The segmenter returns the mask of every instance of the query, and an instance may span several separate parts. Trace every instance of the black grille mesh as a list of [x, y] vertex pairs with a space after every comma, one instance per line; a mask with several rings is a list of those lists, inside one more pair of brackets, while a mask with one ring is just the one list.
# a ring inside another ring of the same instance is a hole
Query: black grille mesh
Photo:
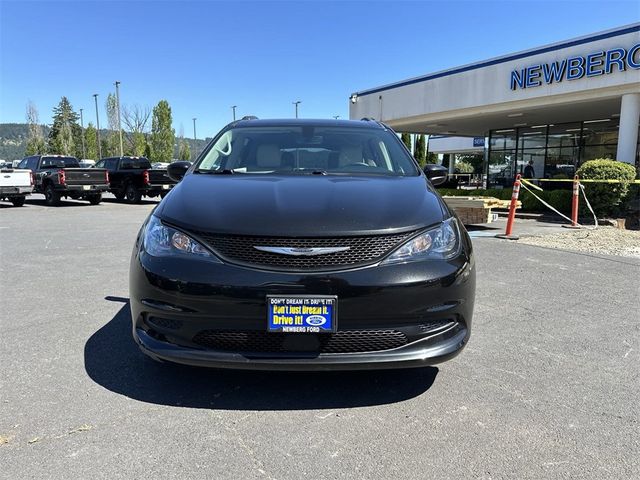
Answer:
[[[389, 235], [350, 237], [306, 238], [267, 237], [212, 235], [204, 232], [193, 232], [200, 238], [206, 242], [212, 249], [231, 262], [291, 270], [325, 270], [333, 268], [345, 268], [372, 263], [378, 260], [411, 236], [413, 232]], [[311, 256], [295, 256], [259, 251], [253, 246], [307, 248], [330, 247], [350, 247], [347, 251]]]
[[377, 330], [345, 330], [330, 334], [315, 335], [311, 334], [301, 334], [273, 333], [258, 331], [205, 330], [198, 333], [193, 339], [194, 343], [214, 350], [253, 353], [304, 352], [329, 353], [353, 353], [386, 350], [406, 345], [408, 341], [406, 335], [400, 331], [389, 329], [379, 329]]

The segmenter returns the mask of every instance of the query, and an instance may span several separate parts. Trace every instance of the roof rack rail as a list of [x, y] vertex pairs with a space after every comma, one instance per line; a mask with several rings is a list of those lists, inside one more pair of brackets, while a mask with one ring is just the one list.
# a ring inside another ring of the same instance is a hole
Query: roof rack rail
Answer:
[[241, 120], [258, 120], [258, 117], [253, 115], [246, 115], [241, 118]]

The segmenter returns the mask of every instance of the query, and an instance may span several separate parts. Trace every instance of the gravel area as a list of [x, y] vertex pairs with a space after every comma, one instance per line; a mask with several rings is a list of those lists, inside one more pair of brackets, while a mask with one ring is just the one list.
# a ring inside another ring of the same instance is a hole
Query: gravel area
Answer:
[[583, 229], [579, 230], [569, 230], [565, 232], [540, 235], [525, 236], [520, 238], [519, 242], [526, 244], [551, 248], [601, 254], [640, 258], [640, 231], [623, 230], [611, 227], [599, 227], [594, 230]]

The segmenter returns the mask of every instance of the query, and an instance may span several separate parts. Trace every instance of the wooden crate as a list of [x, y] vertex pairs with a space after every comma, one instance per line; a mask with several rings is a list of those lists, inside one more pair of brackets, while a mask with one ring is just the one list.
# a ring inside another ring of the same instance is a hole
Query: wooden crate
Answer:
[[[494, 197], [477, 197], [455, 196], [444, 196], [443, 198], [449, 207], [456, 212], [463, 224], [468, 225], [474, 224], [491, 223], [493, 219], [492, 212], [492, 208], [509, 208], [510, 200], [501, 200]], [[521, 202], [518, 200], [517, 208], [521, 208]]]

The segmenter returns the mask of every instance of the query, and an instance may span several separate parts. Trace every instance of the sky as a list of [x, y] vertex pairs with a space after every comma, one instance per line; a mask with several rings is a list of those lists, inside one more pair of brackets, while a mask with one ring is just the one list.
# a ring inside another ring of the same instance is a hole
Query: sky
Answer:
[[38, 107], [41, 123], [51, 123], [51, 110], [66, 95], [76, 111], [83, 107], [85, 124], [96, 121], [93, 94], [98, 92], [101, 126], [106, 124], [104, 101], [119, 80], [122, 106], [153, 106], [165, 98], [171, 106], [176, 134], [183, 128], [186, 137], [193, 137], [193, 120], [196, 116], [197, 138], [211, 137], [232, 119], [231, 105], [237, 105], [237, 116], [255, 115], [261, 118], [293, 118], [293, 101], [300, 100], [299, 111], [301, 118], [348, 118], [348, 97], [354, 92], [416, 76], [640, 21], [640, 1], [517, 0], [503, 1], [290, 1], [284, 2], [152, 1], [28, 1], [0, 0], [0, 123], [24, 122], [26, 102], [31, 101]]

